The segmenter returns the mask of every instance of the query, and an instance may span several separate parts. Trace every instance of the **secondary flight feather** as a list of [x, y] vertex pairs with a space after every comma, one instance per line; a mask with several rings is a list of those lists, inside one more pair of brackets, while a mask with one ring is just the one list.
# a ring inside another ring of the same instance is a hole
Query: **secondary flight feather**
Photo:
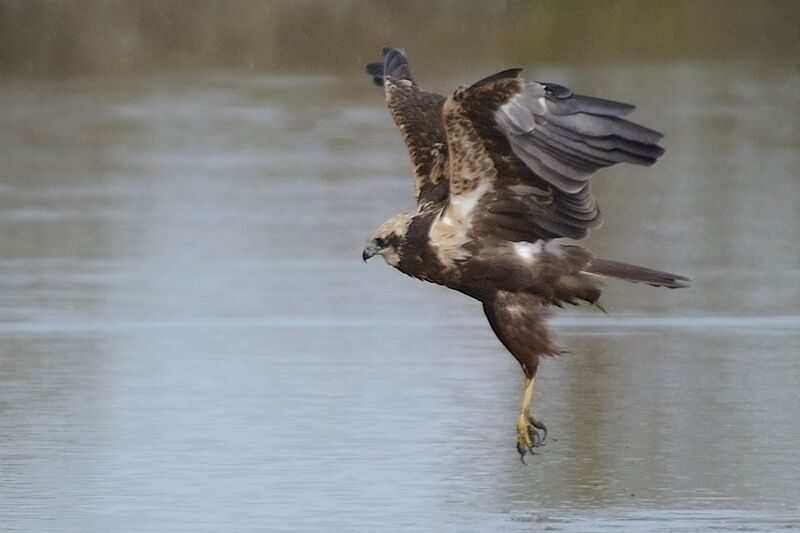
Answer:
[[609, 277], [673, 288], [689, 286], [686, 277], [610, 260], [595, 258], [589, 251], [563, 238], [580, 239], [603, 221], [590, 181], [598, 170], [619, 163], [651, 165], [665, 152], [658, 144], [662, 134], [623, 118], [635, 109], [631, 105], [573, 93], [561, 85], [525, 80], [520, 69], [505, 70], [459, 89], [447, 97], [422, 90], [413, 77], [403, 50], [385, 47], [382, 62], [367, 65], [367, 73], [384, 89], [385, 101], [410, 154], [415, 182], [417, 207], [390, 218], [376, 230], [363, 252], [364, 261], [379, 254], [392, 266], [411, 276], [452, 288], [481, 301], [493, 331], [521, 365], [526, 379], [517, 427], [517, 448], [521, 457], [545, 442], [546, 428], [529, 410], [540, 356], [560, 354], [545, 321], [552, 307], [582, 301], [596, 304], [600, 294], [598, 278]]

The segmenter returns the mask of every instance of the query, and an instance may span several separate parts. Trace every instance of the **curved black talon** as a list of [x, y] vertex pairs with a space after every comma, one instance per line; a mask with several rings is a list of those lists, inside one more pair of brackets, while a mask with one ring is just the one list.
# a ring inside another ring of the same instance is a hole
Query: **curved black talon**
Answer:
[[545, 445], [548, 433], [546, 425], [542, 422], [531, 415], [527, 415], [527, 438], [525, 439], [518, 436], [517, 443], [517, 450], [520, 455], [520, 459], [523, 464], [527, 464], [524, 457], [529, 453], [532, 455], [537, 455], [534, 449]]
[[524, 459], [525, 455], [529, 452], [528, 451], [525, 446], [518, 442], [517, 444], [517, 448], [522, 464], [527, 465], [527, 464]]
[[538, 430], [532, 426], [528, 426], [528, 434], [530, 438], [532, 447], [540, 447], [542, 444], [542, 437]]
[[[544, 446], [547, 438], [548, 431], [546, 425], [542, 422], [530, 415], [528, 419], [531, 426], [529, 429], [529, 432], [532, 436], [532, 441], [535, 434], [536, 440], [534, 441], [536, 446]], [[544, 433], [541, 436], [537, 430], [540, 430]]]
[[535, 445], [530, 445], [526, 446], [522, 444], [518, 443], [517, 446], [518, 453], [520, 454], [520, 459], [523, 465], [527, 465], [525, 460], [525, 456], [529, 453], [532, 455], [539, 455], [534, 451]]

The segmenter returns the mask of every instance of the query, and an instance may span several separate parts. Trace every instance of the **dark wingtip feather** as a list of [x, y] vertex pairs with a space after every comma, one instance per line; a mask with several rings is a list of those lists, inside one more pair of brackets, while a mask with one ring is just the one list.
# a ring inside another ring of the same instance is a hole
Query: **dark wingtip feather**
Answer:
[[365, 70], [368, 75], [372, 77], [374, 83], [379, 86], [383, 86], [385, 77], [387, 74], [393, 78], [398, 79], [406, 79], [413, 81], [407, 59], [402, 49], [390, 47], [382, 47], [382, 53], [383, 61], [370, 63], [366, 65]]
[[383, 86], [383, 63], [376, 62], [367, 64], [365, 70], [368, 75], [372, 77], [374, 83], [379, 86]]
[[405, 79], [413, 81], [408, 61], [402, 49], [395, 48], [384, 48], [384, 66], [383, 71], [384, 75], [390, 76], [395, 79]]
[[654, 164], [659, 157], [660, 157], [665, 153], [665, 149], [659, 145], [655, 144], [650, 145], [646, 145], [646, 149], [650, 151], [650, 153], [646, 155], [647, 161], [643, 163], [637, 163], [646, 166], [650, 166]]

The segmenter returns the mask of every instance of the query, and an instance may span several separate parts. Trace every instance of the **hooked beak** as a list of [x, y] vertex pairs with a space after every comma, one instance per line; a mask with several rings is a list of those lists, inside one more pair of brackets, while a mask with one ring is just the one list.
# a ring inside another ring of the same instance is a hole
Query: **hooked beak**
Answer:
[[362, 257], [365, 263], [371, 258], [376, 255], [380, 252], [380, 248], [377, 247], [374, 242], [370, 242], [367, 246], [362, 253]]

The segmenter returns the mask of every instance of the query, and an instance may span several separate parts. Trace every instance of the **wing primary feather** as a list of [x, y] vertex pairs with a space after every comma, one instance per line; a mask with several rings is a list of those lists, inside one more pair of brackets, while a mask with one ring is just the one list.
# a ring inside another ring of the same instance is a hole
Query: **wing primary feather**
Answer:
[[572, 193], [580, 191], [594, 172], [571, 167], [542, 150], [526, 136], [512, 139], [512, 147], [518, 148], [515, 152], [525, 163], [544, 179], [562, 190]]
[[373, 81], [375, 85], [382, 86], [384, 82], [384, 68], [383, 63], [376, 62], [367, 64], [365, 69], [367, 74], [372, 77]]
[[529, 142], [540, 149], [545, 153], [572, 166], [576, 169], [591, 172], [595, 171], [599, 167], [608, 166], [615, 162], [612, 160], [595, 158], [589, 153], [574, 150], [558, 143], [544, 135], [530, 135], [528, 138]]
[[[577, 140], [561, 135], [552, 128], [544, 128], [538, 132], [541, 138], [561, 150], [592, 164], [594, 168], [600, 168], [623, 162], [644, 165], [651, 164], [658, 155], [657, 145], [639, 145], [617, 137], [605, 143], [609, 148], [598, 148], [593, 142]], [[639, 150], [637, 146], [645, 146]], [[620, 142], [614, 143], [618, 138]]]
[[548, 107], [554, 114], [571, 114], [580, 112], [621, 117], [627, 115], [635, 109], [635, 105], [594, 97], [574, 94], [570, 89], [558, 84], [543, 82], [527, 82], [521, 93], [539, 97], [543, 95], [547, 97]]
[[632, 141], [615, 136], [610, 137], [592, 138], [586, 141], [589, 145], [603, 149], [607, 151], [616, 149], [625, 151], [630, 154], [640, 156], [644, 158], [645, 162], [639, 163], [649, 165], [655, 162], [655, 160], [665, 153], [665, 150], [660, 146], [656, 144], [645, 144]]
[[592, 137], [601, 137], [615, 135], [633, 141], [645, 144], [655, 144], [664, 136], [658, 132], [620, 118], [611, 116], [594, 115], [582, 112], [569, 115], [551, 115], [547, 117], [547, 121], [584, 135]]
[[541, 130], [542, 133], [552, 137], [557, 135], [560, 140], [569, 139], [578, 143], [583, 144], [609, 152], [616, 149], [644, 157], [648, 161], [638, 164], [651, 164], [664, 153], [664, 149], [656, 144], [647, 144], [626, 139], [615, 135], [611, 135], [600, 137], [592, 137], [581, 134], [551, 122], [545, 130]]
[[563, 115], [579, 113], [580, 112], [606, 116], [622, 117], [632, 112], [636, 107], [632, 105], [588, 96], [578, 95], [573, 95], [570, 99], [558, 100], [548, 99], [548, 107], [554, 114]]
[[384, 48], [384, 69], [383, 67], [384, 76], [388, 76], [396, 80], [406, 80], [414, 82], [406, 56], [402, 50], [395, 48]]

